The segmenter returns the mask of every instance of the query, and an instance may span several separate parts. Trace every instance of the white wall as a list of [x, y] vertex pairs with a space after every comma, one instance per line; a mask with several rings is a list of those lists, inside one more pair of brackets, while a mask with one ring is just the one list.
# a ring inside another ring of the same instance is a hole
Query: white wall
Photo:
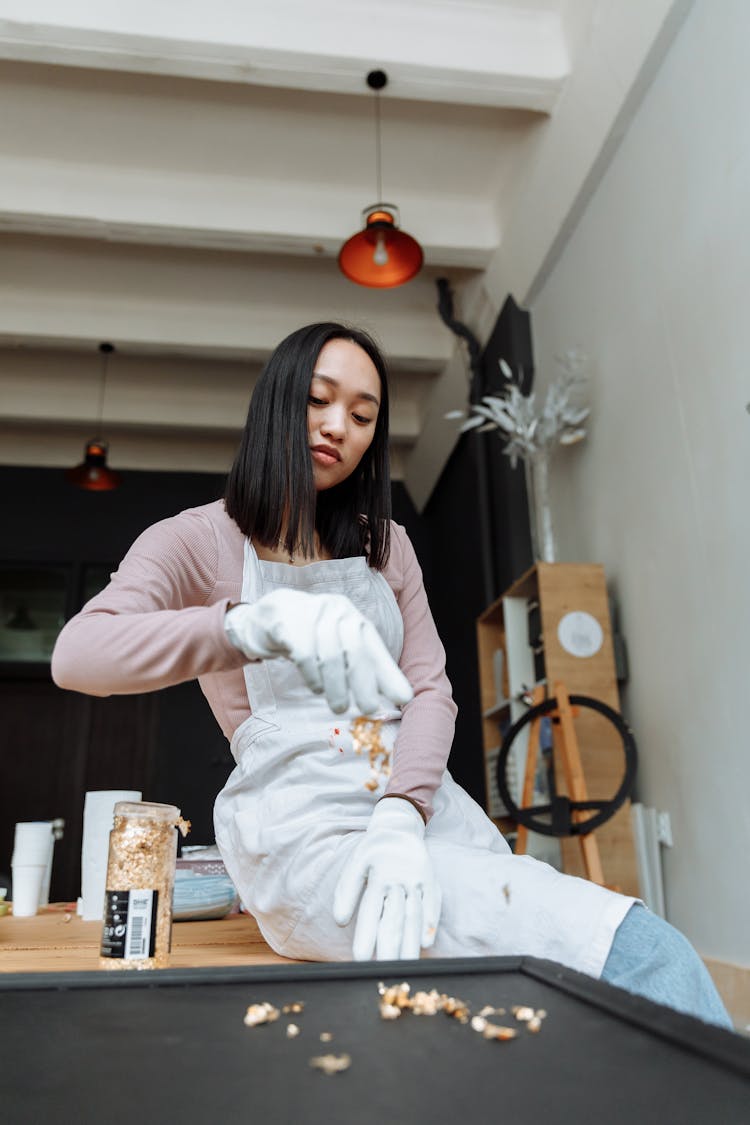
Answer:
[[642, 753], [638, 795], [648, 804], [670, 811], [675, 841], [664, 857], [668, 916], [705, 954], [750, 966], [750, 717], [746, 703], [750, 673], [750, 340], [750, 84], [747, 79], [750, 7], [745, 0], [697, 0], [572, 236], [531, 304], [539, 388], [555, 373], [554, 354], [576, 345], [591, 357], [593, 411], [588, 442], [556, 455], [553, 503], [561, 559], [601, 561], [618, 596], [631, 660], [631, 680], [623, 701]]

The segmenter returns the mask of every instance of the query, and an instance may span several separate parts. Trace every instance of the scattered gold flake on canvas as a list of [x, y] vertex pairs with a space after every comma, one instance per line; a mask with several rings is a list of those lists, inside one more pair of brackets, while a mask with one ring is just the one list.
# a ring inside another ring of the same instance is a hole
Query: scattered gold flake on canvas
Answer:
[[[490, 1022], [487, 1017], [505, 1015], [507, 1009], [487, 1004], [483, 1006], [477, 1015], [472, 1016], [469, 1005], [464, 1001], [436, 990], [412, 992], [408, 982], [388, 985], [381, 981], [378, 986], [380, 1016], [385, 1020], [396, 1020], [406, 1011], [416, 1015], [435, 1015], [440, 1011], [464, 1024], [470, 1022], [472, 1029], [482, 1034], [487, 1039], [506, 1041], [517, 1037], [518, 1029]], [[526, 1024], [527, 1030], [533, 1033], [538, 1033], [547, 1014], [544, 1009], [535, 1009], [527, 1005], [515, 1005], [510, 1009], [517, 1022]]]

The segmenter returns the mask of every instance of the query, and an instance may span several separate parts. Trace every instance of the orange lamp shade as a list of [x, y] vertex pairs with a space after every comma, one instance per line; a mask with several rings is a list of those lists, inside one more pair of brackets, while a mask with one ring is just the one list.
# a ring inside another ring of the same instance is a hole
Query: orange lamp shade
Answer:
[[74, 468], [66, 471], [66, 478], [75, 486], [85, 490], [94, 491], [105, 491], [117, 488], [121, 482], [121, 475], [107, 467], [107, 444], [94, 439], [86, 444], [84, 462]]
[[347, 240], [342, 247], [338, 259], [339, 268], [349, 280], [364, 286], [378, 288], [396, 287], [412, 279], [421, 269], [423, 262], [423, 253], [420, 245], [412, 236], [399, 229], [397, 221], [398, 210], [391, 204], [377, 204], [363, 211], [364, 228]]

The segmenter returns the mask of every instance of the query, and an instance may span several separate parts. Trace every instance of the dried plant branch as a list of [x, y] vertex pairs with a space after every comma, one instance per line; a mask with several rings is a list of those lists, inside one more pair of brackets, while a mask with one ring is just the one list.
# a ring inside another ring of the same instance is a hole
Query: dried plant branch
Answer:
[[[503, 359], [499, 361], [501, 372], [508, 382], [508, 387], [502, 395], [484, 396], [480, 403], [472, 404], [468, 418], [460, 426], [460, 432], [496, 430], [504, 443], [503, 450], [514, 468], [519, 459], [530, 460], [542, 453], [549, 453], [553, 444], [572, 445], [584, 439], [586, 430], [583, 424], [589, 415], [590, 409], [579, 404], [586, 380], [583, 370], [587, 358], [582, 353], [572, 350], [557, 358], [562, 370], [549, 387], [542, 406], [538, 408], [535, 394], [524, 396], [513, 380], [513, 371]], [[465, 412], [452, 410], [447, 418], [466, 417]]]

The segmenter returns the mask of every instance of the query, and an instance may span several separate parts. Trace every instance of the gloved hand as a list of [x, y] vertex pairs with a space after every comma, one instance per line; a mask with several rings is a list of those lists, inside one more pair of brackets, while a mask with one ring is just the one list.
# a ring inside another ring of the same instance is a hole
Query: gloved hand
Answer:
[[336, 923], [343, 926], [350, 922], [364, 886], [358, 912], [353, 945], [353, 960], [369, 960], [375, 952], [378, 960], [419, 958], [420, 948], [429, 948], [434, 942], [441, 909], [441, 894], [424, 841], [425, 824], [416, 808], [408, 801], [396, 797], [380, 799], [374, 810], [366, 830], [341, 874], [334, 892], [333, 912]]
[[338, 714], [346, 711], [351, 699], [361, 714], [373, 714], [381, 705], [380, 695], [397, 705], [408, 703], [413, 694], [409, 683], [389, 653], [373, 624], [361, 614], [346, 596], [331, 594], [315, 594], [280, 588], [265, 595], [253, 604], [241, 603], [231, 608], [225, 615], [225, 630], [230, 641], [250, 659], [272, 659], [285, 656], [294, 662], [312, 691], [326, 696], [332, 710]]

